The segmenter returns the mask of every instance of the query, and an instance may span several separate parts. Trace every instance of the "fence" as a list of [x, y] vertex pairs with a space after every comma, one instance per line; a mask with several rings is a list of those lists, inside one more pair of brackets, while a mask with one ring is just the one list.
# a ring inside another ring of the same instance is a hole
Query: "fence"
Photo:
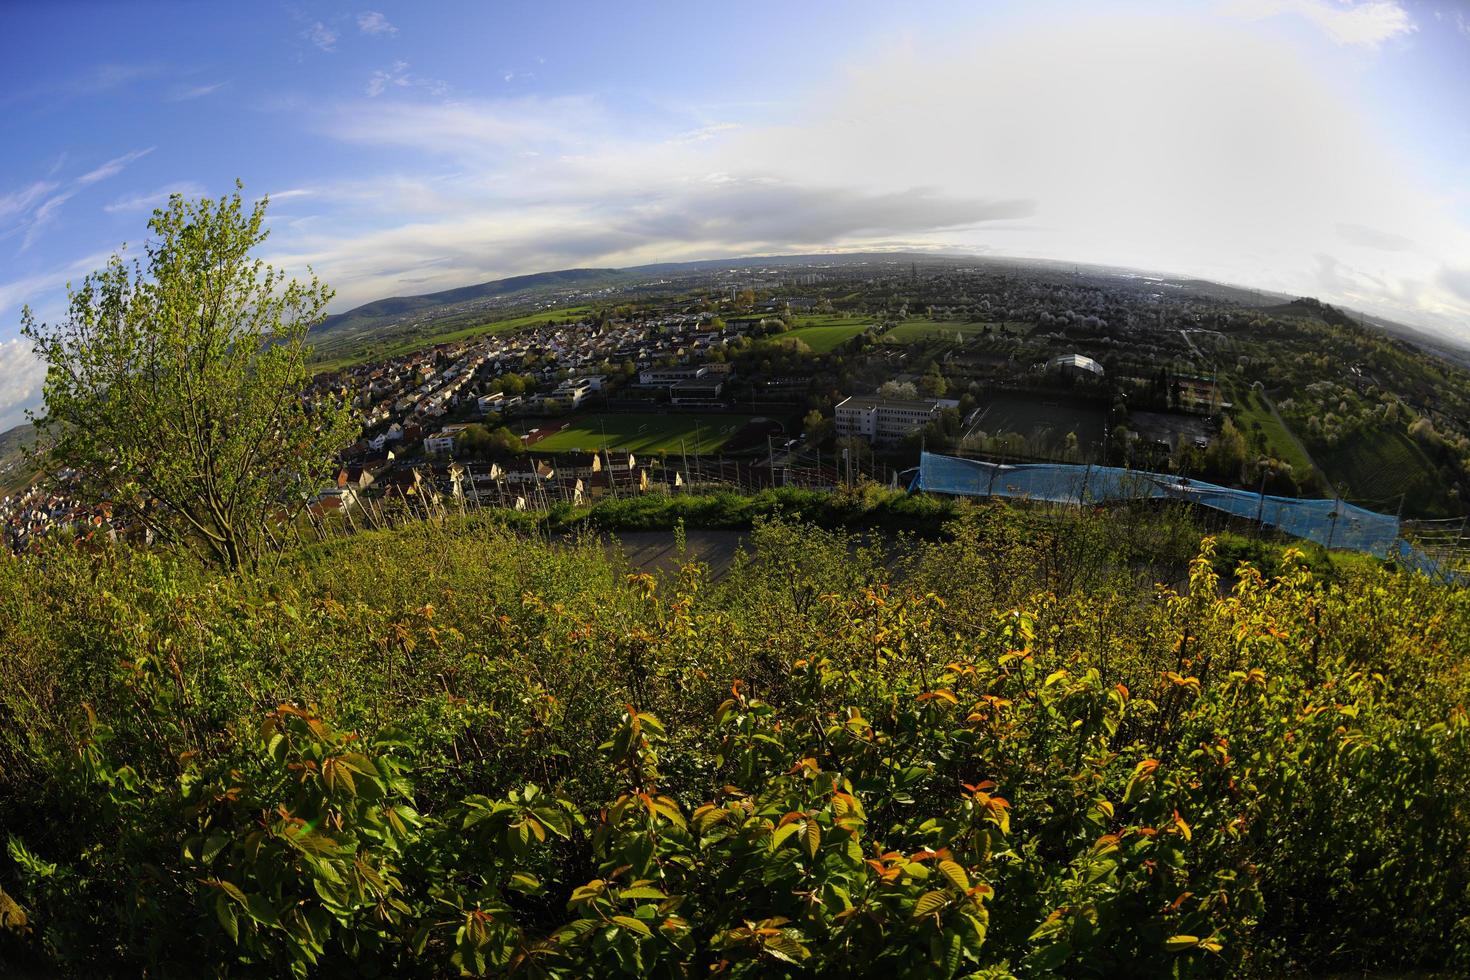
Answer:
[[924, 452], [913, 488], [950, 495], [1019, 498], [1076, 505], [1155, 499], [1183, 501], [1219, 511], [1333, 548], [1350, 549], [1393, 560], [1430, 574], [1443, 574], [1440, 564], [1401, 535], [1401, 519], [1340, 501], [1281, 497], [1221, 486], [1173, 475], [1103, 466], [1066, 464], [1001, 464]]

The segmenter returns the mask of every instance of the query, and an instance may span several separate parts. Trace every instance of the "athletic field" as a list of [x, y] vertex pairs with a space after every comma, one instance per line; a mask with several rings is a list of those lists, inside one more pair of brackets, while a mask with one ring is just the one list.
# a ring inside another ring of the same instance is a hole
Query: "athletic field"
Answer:
[[749, 422], [752, 416], [731, 414], [651, 413], [598, 413], [565, 420], [551, 419], [524, 423], [524, 433], [529, 434], [528, 449], [543, 452], [589, 451], [603, 448], [622, 449], [636, 453], [679, 452], [708, 453], [717, 451]]

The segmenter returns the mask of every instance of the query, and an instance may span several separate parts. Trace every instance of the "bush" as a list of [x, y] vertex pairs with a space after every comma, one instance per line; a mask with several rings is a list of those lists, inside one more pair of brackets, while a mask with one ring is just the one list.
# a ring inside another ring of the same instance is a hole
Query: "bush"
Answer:
[[[1023, 525], [1004, 507], [965, 510], [938, 540], [854, 534], [837, 526], [861, 502], [773, 495], [764, 503], [675, 497], [707, 519], [751, 526], [744, 553], [717, 583], [695, 562], [659, 578], [624, 567], [590, 536], [554, 544], [479, 520], [347, 538], [298, 556], [274, 578], [213, 576], [124, 550], [0, 559], [0, 818], [9, 838], [0, 866], [0, 969], [64, 974], [709, 976], [851, 971], [898, 975], [1209, 974], [1470, 969], [1470, 744], [1465, 709], [1470, 612], [1464, 592], [1364, 564], [1317, 576], [1294, 552], [1277, 556], [1271, 579], [1245, 564], [1222, 586], [1213, 542], [1206, 540], [1179, 591], [1153, 585], [1122, 558], [1153, 534], [1160, 555], [1179, 530], [1117, 514], [1083, 514], [1063, 529]], [[767, 520], [748, 510], [800, 501], [817, 523]], [[618, 520], [663, 519], [664, 510], [626, 501]], [[861, 513], [935, 507], [882, 497]]]

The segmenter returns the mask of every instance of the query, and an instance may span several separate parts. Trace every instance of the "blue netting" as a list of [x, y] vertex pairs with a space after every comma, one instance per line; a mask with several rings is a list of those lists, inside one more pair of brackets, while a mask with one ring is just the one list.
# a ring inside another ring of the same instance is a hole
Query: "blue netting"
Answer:
[[1399, 519], [1335, 500], [1314, 500], [1264, 495], [1176, 476], [1111, 467], [1058, 464], [1005, 465], [926, 453], [922, 456], [916, 489], [955, 495], [1012, 497], [1069, 504], [1086, 504], [1147, 499], [1169, 499], [1187, 501], [1280, 529], [1284, 532], [1334, 548], [1349, 549], [1396, 560], [1428, 572], [1435, 563], [1399, 536]]

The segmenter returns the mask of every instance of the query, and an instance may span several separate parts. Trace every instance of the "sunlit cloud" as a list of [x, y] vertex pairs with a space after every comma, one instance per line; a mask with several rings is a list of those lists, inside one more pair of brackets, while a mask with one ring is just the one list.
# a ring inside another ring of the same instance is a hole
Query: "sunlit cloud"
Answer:
[[1395, 0], [1369, 0], [1362, 2], [1323, 0], [1227, 0], [1223, 9], [1238, 16], [1256, 19], [1291, 14], [1304, 18], [1338, 44], [1369, 47], [1375, 47], [1387, 41], [1412, 33], [1417, 29], [1407, 10]]
[[[448, 286], [531, 269], [531, 262], [607, 263], [641, 258], [809, 250], [886, 240], [1029, 257], [1070, 259], [1189, 274], [1360, 304], [1366, 311], [1463, 332], [1464, 298], [1447, 288], [1437, 269], [1448, 255], [1470, 260], [1470, 237], [1373, 133], [1351, 98], [1304, 62], [1298, 48], [1239, 20], [1204, 16], [1163, 19], [1103, 16], [918, 51], [901, 45], [854, 55], [853, 69], [798, 97], [781, 125], [720, 123], [630, 136], [598, 99], [582, 96], [435, 101], [388, 97], [323, 108], [319, 128], [346, 143], [410, 150], [422, 163], [415, 171], [318, 187], [324, 207], [356, 218], [334, 233], [332, 221], [308, 221], [314, 264], [343, 278], [339, 302], [399, 291], [408, 282], [387, 272], [374, 288], [371, 269], [396, 270], [409, 255], [416, 279]], [[1338, 29], [1345, 43], [1365, 43], [1372, 32]], [[437, 246], [452, 258], [430, 266]], [[381, 95], [410, 88], [385, 81]], [[924, 132], [921, 145], [901, 135]]]

